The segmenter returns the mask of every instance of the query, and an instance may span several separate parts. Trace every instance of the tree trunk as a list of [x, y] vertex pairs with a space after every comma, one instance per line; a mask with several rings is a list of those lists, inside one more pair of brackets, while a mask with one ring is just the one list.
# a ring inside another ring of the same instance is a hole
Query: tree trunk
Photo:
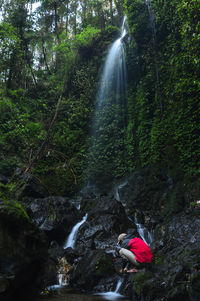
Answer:
[[55, 20], [55, 31], [58, 43], [60, 44], [59, 32], [58, 27], [58, 20], [57, 7], [57, 3], [55, 0], [54, 4], [54, 8]]
[[75, 0], [74, 5], [74, 24], [73, 29], [74, 27], [74, 35], [78, 34], [77, 33], [77, 0]]
[[118, 14], [120, 18], [120, 20], [123, 16], [123, 10], [122, 5], [120, 1], [114, 0], [114, 1]]
[[66, 2], [66, 24], [65, 25], [66, 35], [68, 35], [68, 32], [69, 28], [68, 30], [69, 22], [69, 0]]
[[111, 21], [111, 25], [113, 25], [113, 4], [112, 0], [109, 0], [110, 6], [110, 15]]
[[82, 25], [84, 29], [87, 25], [86, 19], [87, 7], [87, 0], [85, 0], [83, 1], [82, 12]]

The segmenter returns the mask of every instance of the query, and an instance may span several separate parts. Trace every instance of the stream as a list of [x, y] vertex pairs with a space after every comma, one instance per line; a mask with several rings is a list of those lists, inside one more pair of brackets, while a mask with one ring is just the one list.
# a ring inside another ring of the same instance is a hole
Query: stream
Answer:
[[41, 296], [34, 300], [35, 301], [95, 301], [108, 300], [113, 301], [122, 300], [127, 301], [130, 300], [126, 298], [121, 295], [114, 292], [101, 293], [101, 295], [96, 295], [82, 294], [79, 292], [75, 292], [70, 289], [64, 288], [59, 289], [61, 290], [57, 290], [55, 295], [53, 295]]

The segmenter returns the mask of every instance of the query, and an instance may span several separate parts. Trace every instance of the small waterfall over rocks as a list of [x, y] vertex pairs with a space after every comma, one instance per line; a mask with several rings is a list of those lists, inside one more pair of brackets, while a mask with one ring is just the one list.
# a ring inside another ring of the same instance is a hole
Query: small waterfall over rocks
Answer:
[[120, 294], [119, 295], [119, 290], [122, 284], [124, 279], [120, 278], [118, 281], [117, 286], [116, 284], [116, 288], [114, 292], [110, 291], [112, 292], [98, 293], [96, 295], [102, 296], [104, 300], [108, 300], [113, 301], [118, 300], [122, 298], [124, 298], [124, 296]]
[[125, 181], [115, 187], [114, 195], [116, 200], [121, 202], [125, 207], [126, 203], [125, 201], [121, 199], [120, 194], [120, 190], [128, 184], [128, 182], [126, 179]]
[[134, 221], [137, 228], [137, 230], [140, 236], [147, 245], [149, 245], [153, 242], [154, 238], [153, 239], [153, 234], [152, 230], [151, 233], [148, 229], [138, 222], [136, 213], [135, 216]]
[[118, 158], [122, 161], [125, 155], [125, 148], [122, 144], [124, 140], [124, 133], [126, 113], [126, 106], [125, 102], [126, 96], [126, 72], [125, 53], [123, 44], [123, 40], [127, 33], [125, 22], [126, 18], [124, 18], [121, 30], [121, 36], [112, 44], [105, 61], [99, 85], [99, 89], [97, 95], [94, 114], [91, 131], [86, 171], [86, 178], [88, 181], [87, 187], [97, 186], [99, 188], [105, 183], [110, 184], [114, 177], [121, 172], [121, 163]]
[[[67, 285], [68, 283], [69, 277], [68, 273], [71, 269], [71, 266], [67, 261], [65, 257], [61, 257], [63, 258], [59, 258], [58, 268], [57, 275], [57, 284], [49, 286], [48, 289], [51, 290], [55, 290], [62, 287]], [[81, 226], [87, 219], [88, 214], [85, 214], [85, 215], [80, 222], [77, 223], [72, 229], [70, 234], [66, 240], [65, 245], [64, 243], [63, 249], [71, 248], [74, 249], [75, 247], [76, 240], [78, 233], [78, 231]]]
[[75, 245], [78, 232], [78, 231], [80, 227], [87, 219], [88, 214], [86, 214], [81, 221], [76, 224], [73, 228], [70, 234], [65, 243], [63, 248], [65, 249], [71, 247], [73, 249], [74, 249]]
[[149, 245], [153, 242], [154, 238], [154, 235], [152, 230], [149, 230], [144, 226], [138, 222], [137, 214], [136, 212], [133, 219], [129, 214], [126, 202], [126, 200], [120, 198], [120, 190], [128, 184], [128, 182], [126, 179], [125, 181], [115, 187], [114, 194], [116, 200], [120, 202], [121, 202], [125, 209], [127, 215], [130, 221], [136, 225], [137, 231], [140, 236], [144, 241], [147, 245]]

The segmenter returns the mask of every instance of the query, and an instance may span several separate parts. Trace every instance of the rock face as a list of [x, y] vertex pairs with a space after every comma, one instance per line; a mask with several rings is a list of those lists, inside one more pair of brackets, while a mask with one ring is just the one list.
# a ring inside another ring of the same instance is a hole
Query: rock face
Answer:
[[[199, 230], [200, 226], [200, 209], [197, 207], [172, 216], [165, 221], [160, 218], [155, 222], [154, 241], [150, 246], [154, 255], [152, 263], [147, 265], [137, 273], [123, 276], [124, 280], [119, 292], [124, 295], [135, 301], [173, 301], [177, 300], [186, 301], [196, 301], [200, 299], [200, 234]], [[70, 285], [79, 290], [90, 292], [97, 292], [114, 291], [116, 283], [119, 278], [116, 262], [116, 243], [117, 235], [121, 232], [133, 233], [133, 235], [139, 235], [134, 224], [130, 222], [122, 205], [112, 198], [105, 197], [83, 200], [83, 207], [88, 209], [88, 219], [82, 226], [79, 232], [76, 247], [78, 252], [70, 282]], [[151, 216], [145, 217], [142, 213], [144, 222], [148, 225], [149, 221], [154, 219]]]
[[[111, 196], [105, 195], [101, 196], [91, 195], [82, 198], [80, 210], [76, 209], [72, 200], [57, 196], [40, 197], [24, 196], [23, 201], [32, 223], [23, 214], [23, 209], [18, 216], [17, 211], [8, 210], [2, 205], [0, 209], [0, 299], [7, 301], [5, 297], [19, 294], [19, 290], [31, 287], [36, 291], [39, 282], [43, 281], [44, 287], [57, 283], [58, 263], [62, 261], [64, 265], [62, 271], [64, 279], [69, 279], [69, 284], [73, 289], [88, 293], [114, 292], [119, 279], [122, 279], [122, 284], [118, 292], [134, 301], [200, 301], [200, 206], [197, 201], [194, 205], [181, 210], [177, 213], [169, 214], [164, 216], [162, 210], [154, 210], [154, 203], [150, 203], [154, 191], [148, 192], [149, 185], [145, 186], [145, 175], [135, 174], [119, 192], [123, 200], [123, 204]], [[138, 222], [150, 230], [154, 230], [154, 239], [150, 246], [153, 252], [153, 262], [140, 269], [138, 273], [128, 274], [121, 276], [119, 272], [122, 262], [118, 254], [117, 238], [120, 233], [127, 233], [139, 237], [135, 216], [137, 216]], [[162, 202], [163, 198], [167, 198], [173, 190], [173, 199], [178, 191], [169, 178], [160, 175], [159, 181], [163, 183], [163, 187], [158, 191], [161, 198], [161, 205], [166, 206], [172, 203], [168, 201]], [[87, 218], [78, 230], [76, 242], [74, 248], [63, 249], [64, 242], [74, 226], [87, 214]], [[176, 204], [183, 198], [181, 193]], [[45, 236], [49, 247], [43, 242]], [[141, 204], [144, 200], [148, 206]]]
[[17, 190], [17, 194], [16, 195], [18, 200], [22, 200], [25, 196], [25, 198], [29, 197], [36, 198], [40, 198], [48, 196], [49, 194], [48, 190], [40, 183], [38, 179], [34, 177], [30, 174], [28, 173], [26, 174], [19, 168], [18, 167], [15, 173], [15, 180], [17, 180], [18, 184]]
[[[93, 250], [86, 253], [81, 259], [76, 266], [71, 277], [70, 283], [73, 287], [78, 288], [85, 292], [89, 291], [91, 292], [98, 291], [98, 288], [103, 289], [107, 289], [106, 284], [110, 283], [110, 277], [113, 281], [112, 287], [110, 289], [114, 288], [115, 279], [115, 275], [116, 271], [115, 271], [111, 256], [107, 254], [102, 250]], [[103, 279], [102, 287], [100, 288], [100, 283]]]
[[135, 225], [129, 220], [121, 203], [116, 200], [113, 197], [103, 196], [98, 198], [92, 199], [87, 199], [83, 200], [83, 209], [88, 211], [88, 215], [87, 222], [83, 224], [78, 234], [77, 244], [77, 248], [82, 251], [86, 248], [91, 249], [100, 249], [115, 248], [117, 243], [117, 238], [119, 234], [130, 229], [131, 232], [136, 231]]
[[196, 301], [200, 299], [200, 236], [199, 232], [200, 222], [200, 217], [198, 211], [192, 210], [187, 212], [183, 212], [169, 219], [161, 225], [158, 224], [155, 235], [155, 240], [151, 246], [154, 254], [153, 262], [148, 269], [141, 270], [136, 275], [132, 275], [127, 282], [132, 283], [131, 290], [129, 285], [129, 292], [124, 289], [124, 294], [131, 296], [133, 300], [145, 300], [151, 301], [170, 300]]
[[11, 202], [5, 206], [2, 202], [0, 206], [0, 300], [7, 300], [7, 298], [15, 300], [22, 295], [28, 294], [33, 295], [40, 289], [42, 285], [40, 276], [43, 272], [44, 265], [47, 258], [47, 245], [45, 241], [45, 237], [30, 221], [20, 208], [16, 208]]
[[29, 201], [27, 205], [26, 204], [27, 211], [29, 215], [37, 227], [38, 227], [46, 233], [50, 241], [48, 242], [55, 241], [61, 245], [70, 232], [73, 226], [78, 222], [82, 215], [70, 201], [62, 197], [56, 196], [50, 196], [46, 198], [39, 198]]
[[[119, 278], [118, 271], [118, 267], [116, 263], [117, 245], [117, 238], [120, 233], [125, 231], [128, 233], [136, 233], [136, 226], [130, 222], [121, 203], [117, 201], [112, 197], [106, 196], [93, 198], [83, 199], [81, 208], [85, 210], [87, 209], [88, 215], [87, 221], [83, 224], [79, 230], [76, 245], [77, 256], [74, 262], [74, 268], [70, 280], [70, 285], [74, 288], [82, 291], [93, 292], [97, 292], [114, 291]], [[65, 257], [70, 259], [70, 255], [66, 253]]]

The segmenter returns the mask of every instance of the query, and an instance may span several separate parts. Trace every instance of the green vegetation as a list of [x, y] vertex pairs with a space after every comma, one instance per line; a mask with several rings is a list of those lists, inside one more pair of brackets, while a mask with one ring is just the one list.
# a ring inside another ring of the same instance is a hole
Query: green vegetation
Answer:
[[27, 213], [23, 207], [19, 202], [15, 201], [5, 201], [0, 200], [0, 208], [2, 213], [4, 211], [11, 215], [15, 215], [15, 217], [26, 219], [27, 219], [28, 221], [29, 217]]
[[114, 268], [112, 262], [113, 261], [107, 260], [109, 259], [105, 256], [106, 257], [99, 258], [101, 259], [97, 261], [95, 265], [96, 275], [100, 276], [101, 275], [113, 275]]
[[[0, 173], [10, 178], [17, 167], [26, 168], [45, 185], [52, 194], [71, 195], [80, 190], [85, 180], [85, 166], [90, 140], [91, 123], [93, 115], [100, 72], [109, 45], [118, 36], [123, 14], [127, 14], [130, 42], [125, 38], [128, 78], [127, 109], [126, 127], [121, 129], [117, 136], [107, 137], [105, 131], [105, 144], [98, 153], [94, 144], [95, 155], [100, 165], [96, 167], [100, 179], [105, 178], [107, 186], [114, 180], [141, 169], [150, 168], [152, 179], [156, 179], [157, 172], [161, 169], [178, 184], [177, 188], [167, 195], [166, 199], [150, 199], [154, 207], [162, 208], [163, 215], [177, 212], [184, 206], [183, 191], [191, 191], [188, 201], [198, 198], [200, 192], [198, 187], [200, 166], [200, 128], [199, 121], [200, 105], [199, 101], [200, 95], [200, 24], [199, 17], [200, 5], [197, 1], [169, 0], [165, 1], [151, 0], [152, 9], [149, 10], [144, 0], [106, 1], [95, 0], [79, 2], [75, 0], [71, 1], [41, 1], [40, 7], [34, 12], [30, 11], [31, 0], [10, 1], [2, 1], [2, 17], [0, 23], [0, 77]], [[105, 120], [110, 128], [115, 128], [116, 120]], [[2, 186], [1, 198], [8, 199], [9, 195]], [[117, 147], [113, 149], [113, 140], [118, 141]], [[159, 180], [154, 184], [159, 186]]]
[[[130, 170], [140, 167], [144, 168], [149, 167], [156, 173], [160, 170], [164, 170], [178, 185], [177, 190], [169, 195], [166, 213], [178, 212], [183, 205], [182, 195], [185, 190], [190, 193], [189, 200], [198, 197], [199, 193], [198, 184], [200, 163], [199, 156], [199, 111], [200, 86], [199, 73], [200, 67], [199, 50], [197, 46], [200, 36], [200, 22], [198, 16], [200, 7], [197, 1], [151, 1], [152, 9], [150, 17], [145, 1], [140, 0], [134, 1], [125, 0], [125, 4], [132, 41], [128, 48], [128, 72], [129, 84], [128, 99], [129, 109], [132, 113], [129, 117], [129, 130], [128, 147], [131, 151], [132, 160], [129, 165]], [[191, 183], [196, 183], [196, 191], [192, 190]], [[137, 61], [131, 54], [137, 53]], [[132, 127], [132, 136], [131, 134], [130, 127]]]

